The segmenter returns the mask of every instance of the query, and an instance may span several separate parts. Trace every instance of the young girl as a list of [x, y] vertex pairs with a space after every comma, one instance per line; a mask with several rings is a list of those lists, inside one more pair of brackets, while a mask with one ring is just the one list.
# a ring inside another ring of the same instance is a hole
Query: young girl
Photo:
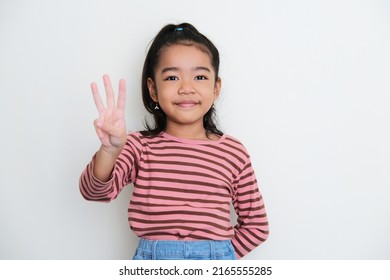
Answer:
[[[237, 259], [243, 257], [264, 241], [268, 235], [268, 222], [263, 202], [247, 151], [237, 139], [223, 133], [217, 128], [214, 118], [215, 111], [213, 105], [220, 93], [221, 81], [218, 75], [219, 67], [219, 53], [215, 46], [191, 24], [185, 23], [178, 25], [167, 25], [158, 33], [149, 49], [143, 68], [142, 89], [144, 106], [154, 117], [154, 125], [146, 124], [147, 130], [127, 134], [125, 122], [125, 80], [119, 81], [119, 94], [116, 106], [110, 80], [106, 74], [103, 78], [108, 103], [104, 106], [95, 83], [91, 85], [94, 100], [100, 115], [94, 123], [97, 134], [101, 141], [101, 146], [80, 177], [80, 190], [85, 199], [90, 200], [108, 202], [116, 198], [124, 186], [134, 183], [134, 191], [127, 210], [130, 228], [141, 238], [134, 259]], [[233, 228], [230, 218], [230, 206], [232, 202], [238, 217], [237, 223]]]

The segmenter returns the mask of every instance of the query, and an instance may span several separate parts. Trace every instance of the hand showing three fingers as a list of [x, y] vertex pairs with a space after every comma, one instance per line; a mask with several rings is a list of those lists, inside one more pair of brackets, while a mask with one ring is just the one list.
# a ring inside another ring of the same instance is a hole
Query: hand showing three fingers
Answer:
[[127, 134], [126, 130], [125, 117], [126, 84], [124, 79], [120, 80], [119, 85], [119, 91], [117, 103], [115, 105], [115, 98], [110, 79], [108, 75], [104, 75], [103, 78], [107, 101], [105, 107], [102, 101], [96, 83], [91, 83], [91, 88], [94, 100], [100, 116], [93, 122], [98, 136], [102, 144], [102, 148], [107, 152], [112, 153], [118, 153], [123, 147], [126, 142]]

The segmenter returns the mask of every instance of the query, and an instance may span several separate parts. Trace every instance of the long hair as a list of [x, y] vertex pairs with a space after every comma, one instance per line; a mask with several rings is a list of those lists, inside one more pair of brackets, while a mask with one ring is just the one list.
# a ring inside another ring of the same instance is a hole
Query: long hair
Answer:
[[[154, 123], [152, 126], [145, 120], [145, 126], [146, 130], [141, 132], [144, 136], [153, 136], [162, 132], [166, 127], [167, 121], [167, 117], [163, 110], [158, 110], [154, 109], [156, 105], [150, 96], [149, 90], [147, 84], [148, 77], [155, 81], [155, 67], [158, 65], [161, 55], [166, 48], [173, 45], [181, 45], [194, 46], [206, 53], [210, 56], [212, 66], [215, 72], [215, 81], [219, 80], [219, 52], [215, 46], [207, 37], [202, 34], [192, 25], [188, 23], [183, 23], [178, 25], [170, 24], [163, 27], [154, 39], [148, 51], [144, 64], [142, 75], [142, 93], [144, 105], [147, 111], [153, 115]], [[212, 134], [223, 135], [222, 131], [218, 129], [215, 118], [216, 113], [213, 105], [203, 118], [203, 124], [207, 135]]]

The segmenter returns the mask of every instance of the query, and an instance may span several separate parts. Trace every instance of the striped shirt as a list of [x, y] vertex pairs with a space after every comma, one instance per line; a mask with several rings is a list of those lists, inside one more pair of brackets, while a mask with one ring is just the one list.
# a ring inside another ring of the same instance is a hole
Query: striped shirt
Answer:
[[[130, 227], [140, 238], [156, 240], [231, 240], [236, 252], [237, 258], [241, 258], [265, 241], [268, 235], [268, 222], [264, 205], [250, 160], [249, 154], [241, 143], [231, 136], [223, 135], [216, 141], [191, 140], [174, 137], [164, 132], [154, 137], [145, 137], [139, 131], [128, 135], [127, 142], [117, 160], [108, 182], [101, 182], [92, 175], [95, 156], [82, 173], [80, 180], [80, 190], [84, 198], [88, 200], [108, 202], [116, 198], [124, 186], [134, 183], [134, 191], [128, 207], [128, 218]], [[233, 227], [229, 208], [232, 203], [237, 215], [237, 222]]]

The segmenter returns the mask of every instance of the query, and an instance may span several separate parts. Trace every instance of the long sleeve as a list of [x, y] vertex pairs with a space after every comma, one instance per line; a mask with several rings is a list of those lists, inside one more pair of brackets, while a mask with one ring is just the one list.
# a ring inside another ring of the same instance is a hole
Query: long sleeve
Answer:
[[79, 185], [80, 191], [83, 197], [87, 200], [108, 202], [116, 198], [123, 188], [125, 186], [135, 181], [138, 163], [137, 163], [140, 157], [142, 145], [138, 137], [133, 134], [129, 134], [125, 145], [114, 166], [110, 179], [106, 182], [102, 182], [95, 178], [93, 174], [93, 169], [95, 162], [95, 156], [93, 156], [92, 160], [86, 167], [80, 176]]
[[250, 161], [248, 156], [248, 160], [234, 186], [235, 191], [233, 201], [234, 208], [238, 216], [236, 225], [234, 228], [234, 237], [232, 242], [236, 252], [236, 257], [239, 258], [243, 257], [266, 240], [269, 234], [268, 221], [262, 197], [259, 191], [256, 178]]
[[[108, 202], [116, 198], [125, 185], [134, 183], [134, 188], [128, 209], [128, 219], [130, 228], [141, 238], [157, 240], [232, 240], [237, 258], [241, 258], [265, 241], [268, 235], [268, 223], [263, 202], [250, 161], [250, 157], [243, 145], [233, 137], [224, 134], [218, 141], [189, 140], [177, 138], [164, 133], [151, 137], [146, 137], [139, 133], [129, 134], [126, 145], [117, 160], [110, 178], [108, 182], [100, 182], [93, 175], [94, 157], [80, 177], [80, 191], [87, 200]], [[230, 206], [232, 201], [238, 216], [237, 225], [232, 228]]]

